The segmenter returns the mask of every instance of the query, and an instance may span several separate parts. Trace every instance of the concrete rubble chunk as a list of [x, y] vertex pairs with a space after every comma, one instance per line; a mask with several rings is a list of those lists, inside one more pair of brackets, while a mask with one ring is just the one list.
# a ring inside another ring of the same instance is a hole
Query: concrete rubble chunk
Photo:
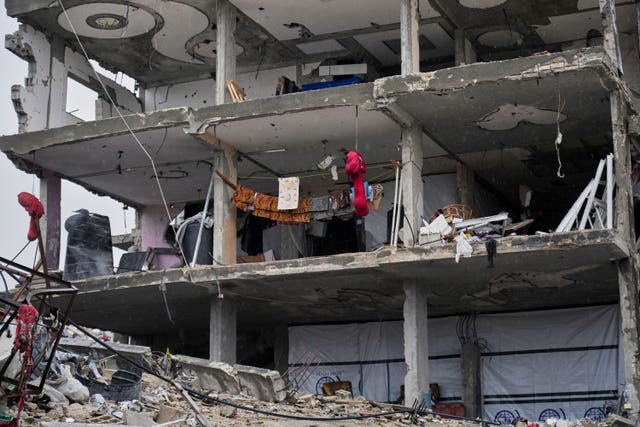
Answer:
[[242, 393], [262, 401], [275, 402], [283, 401], [286, 397], [286, 386], [280, 374], [276, 371], [253, 367], [236, 364], [232, 366], [221, 362], [214, 362], [203, 359], [180, 355], [178, 358], [183, 369], [194, 373], [198, 378], [202, 389], [211, 391], [236, 395]]
[[626, 427], [633, 426], [636, 424], [631, 420], [622, 416], [614, 414], [610, 414], [604, 421], [608, 427]]
[[78, 403], [74, 403], [64, 408], [64, 415], [67, 417], [72, 418], [76, 420], [82, 420], [90, 417], [94, 407], [82, 405]]
[[198, 377], [202, 389], [233, 394], [239, 394], [241, 390], [240, 384], [238, 378], [238, 373], [234, 367], [225, 363], [219, 362], [213, 362], [208, 360], [187, 356], [180, 355], [178, 358], [183, 369], [191, 371]]
[[188, 415], [185, 412], [179, 409], [175, 408], [165, 405], [161, 405], [159, 409], [158, 414], [156, 418], [156, 423], [161, 424], [180, 419], [184, 418]]
[[272, 402], [279, 402], [285, 399], [287, 388], [280, 374], [276, 371], [236, 364], [234, 366], [237, 371], [240, 384], [243, 392], [260, 400]]
[[221, 407], [220, 411], [220, 415], [227, 418], [232, 418], [236, 417], [237, 413], [237, 408], [224, 405], [226, 406]]
[[338, 399], [345, 400], [351, 400], [353, 397], [351, 392], [347, 390], [337, 390], [335, 391], [335, 395]]
[[124, 418], [125, 424], [129, 426], [146, 427], [151, 427], [154, 423], [153, 419], [147, 414], [130, 410], [126, 410], [124, 413]]
[[[83, 338], [62, 338], [60, 341], [60, 347], [81, 355], [88, 355], [94, 357], [96, 355], [101, 358], [105, 358], [113, 354], [108, 350], [91, 340]], [[116, 350], [135, 362], [142, 365], [145, 357], [151, 354], [151, 349], [145, 346], [131, 345], [112, 342], [107, 343]], [[114, 359], [114, 363], [117, 361], [117, 366], [110, 366], [115, 369], [122, 369], [133, 372], [139, 372], [139, 368], [121, 358]]]

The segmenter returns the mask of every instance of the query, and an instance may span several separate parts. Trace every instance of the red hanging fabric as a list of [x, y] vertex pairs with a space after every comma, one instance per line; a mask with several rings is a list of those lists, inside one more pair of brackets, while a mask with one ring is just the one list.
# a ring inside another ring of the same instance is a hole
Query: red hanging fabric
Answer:
[[24, 207], [27, 212], [31, 217], [30, 226], [27, 237], [29, 241], [33, 241], [38, 237], [37, 232], [36, 221], [43, 216], [44, 212], [44, 208], [41, 202], [33, 195], [29, 193], [25, 192], [21, 192], [18, 196], [18, 201], [20, 205]]
[[354, 193], [354, 197], [353, 204], [355, 213], [361, 217], [368, 215], [369, 211], [367, 204], [366, 191], [365, 193], [363, 173], [366, 173], [366, 165], [361, 154], [356, 151], [350, 151], [347, 156], [347, 161], [345, 166], [345, 170], [353, 185]]

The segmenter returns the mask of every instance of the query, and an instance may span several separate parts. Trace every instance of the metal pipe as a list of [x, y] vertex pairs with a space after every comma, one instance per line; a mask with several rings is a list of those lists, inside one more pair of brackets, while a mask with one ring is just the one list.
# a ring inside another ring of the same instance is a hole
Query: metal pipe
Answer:
[[212, 172], [205, 201], [205, 203], [200, 221], [199, 229], [195, 247], [194, 252], [191, 263], [191, 268], [195, 266], [199, 250], [201, 239], [202, 234], [207, 211], [214, 182], [215, 174], [215, 168]]
[[398, 185], [399, 173], [399, 169], [396, 165], [395, 176], [395, 180], [394, 197], [392, 213], [392, 223], [391, 227], [390, 240], [389, 242], [392, 247], [393, 245], [393, 238], [395, 230], [396, 212], [397, 203], [398, 197]]

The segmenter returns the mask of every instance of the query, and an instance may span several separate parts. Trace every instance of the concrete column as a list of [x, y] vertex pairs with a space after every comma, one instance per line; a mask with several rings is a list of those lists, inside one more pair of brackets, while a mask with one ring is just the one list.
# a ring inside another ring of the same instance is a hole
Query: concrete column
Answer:
[[233, 302], [227, 299], [220, 299], [216, 295], [212, 295], [210, 303], [210, 315], [209, 346], [209, 360], [232, 364], [236, 363], [236, 342], [237, 336], [236, 313], [236, 308]]
[[424, 217], [423, 186], [422, 179], [423, 150], [422, 147], [422, 129], [415, 125], [408, 128], [403, 128], [401, 136], [402, 144], [402, 187], [403, 195], [402, 202], [405, 214], [402, 239], [406, 247], [412, 247], [417, 243], [421, 219]]
[[475, 51], [473, 47], [467, 38], [464, 29], [455, 29], [454, 32], [455, 54], [455, 66], [470, 64], [476, 62], [476, 55]]
[[218, 0], [217, 20], [216, 29], [217, 33], [216, 60], [216, 104], [223, 104], [232, 101], [226, 87], [226, 80], [234, 80], [236, 76], [235, 32], [236, 24], [236, 8], [227, 0]]
[[62, 126], [68, 124], [66, 111], [67, 101], [67, 81], [68, 75], [64, 57], [65, 47], [65, 40], [62, 38], [53, 34], [51, 42], [51, 54], [50, 61], [49, 88], [47, 128], [53, 128]]
[[[230, 203], [233, 190], [216, 175], [214, 183], [213, 212], [214, 216], [213, 238], [214, 246], [213, 251], [214, 265], [231, 265], [236, 263], [236, 207]], [[215, 168], [221, 172], [235, 184], [237, 181], [237, 161], [235, 148], [234, 148], [220, 142], [221, 151], [216, 154], [215, 162]]]
[[45, 211], [45, 215], [41, 218], [40, 225], [42, 236], [45, 246], [45, 254], [49, 270], [58, 270], [60, 267], [60, 239], [61, 217], [61, 179], [48, 171], [44, 171], [40, 179], [40, 200], [44, 207]]
[[639, 321], [640, 314], [638, 285], [640, 278], [637, 267], [638, 259], [635, 249], [635, 238], [633, 204], [633, 195], [630, 178], [631, 168], [631, 160], [630, 143], [627, 132], [627, 111], [624, 97], [619, 91], [613, 91], [610, 96], [612, 123], [612, 137], [613, 141], [616, 189], [615, 203], [616, 215], [616, 228], [618, 232], [626, 241], [632, 256], [617, 263], [621, 319], [622, 343], [624, 355], [624, 362], [625, 382], [629, 391], [629, 402], [632, 408], [627, 410], [635, 418], [640, 410], [640, 403], [638, 395], [640, 388], [640, 370]]
[[464, 34], [464, 30], [459, 28], [454, 30], [454, 45], [455, 65], [457, 66], [466, 64], [465, 51], [465, 44], [466, 38]]
[[461, 363], [462, 385], [462, 399], [465, 409], [465, 415], [469, 417], [480, 417], [482, 413], [482, 398], [481, 375], [481, 352], [479, 346], [474, 343], [466, 343], [461, 345]]
[[617, 261], [621, 320], [622, 344], [624, 359], [624, 369], [625, 383], [629, 392], [628, 399], [631, 408], [625, 408], [632, 418], [636, 419], [640, 411], [640, 403], [638, 393], [640, 389], [640, 363], [639, 359], [640, 349], [639, 344], [640, 334], [638, 330], [638, 317], [639, 309], [637, 285], [640, 283], [640, 275], [638, 272], [637, 265], [633, 258]]
[[631, 185], [630, 175], [632, 170], [631, 163], [630, 141], [627, 132], [627, 113], [626, 102], [622, 93], [615, 91], [610, 94], [612, 125], [612, 131], [615, 177], [616, 189], [615, 204], [616, 226], [618, 231], [627, 242], [632, 249], [635, 244], [635, 238], [633, 206], [633, 191]]
[[401, 38], [401, 74], [405, 75], [419, 72], [420, 52], [418, 34], [419, 29], [418, 20], [418, 0], [401, 0], [400, 26]]
[[[288, 358], [289, 344], [288, 326], [285, 324], [281, 324], [275, 328], [274, 351], [274, 369], [284, 375], [287, 371], [289, 362]], [[287, 381], [286, 377], [284, 381]]]
[[604, 48], [615, 64], [617, 64], [620, 72], [622, 73], [623, 69], [622, 64], [622, 60], [616, 20], [615, 0], [599, 0], [599, 7], [602, 18], [603, 40]]
[[473, 207], [474, 207], [474, 173], [465, 165], [458, 162], [456, 166], [456, 178], [459, 203]]
[[429, 388], [428, 373], [428, 342], [427, 291], [425, 285], [416, 280], [408, 280], [403, 282], [405, 298], [403, 311], [404, 319], [403, 325], [404, 341], [404, 351], [406, 370], [404, 385], [405, 393], [405, 405], [410, 406], [416, 400], [427, 400]]

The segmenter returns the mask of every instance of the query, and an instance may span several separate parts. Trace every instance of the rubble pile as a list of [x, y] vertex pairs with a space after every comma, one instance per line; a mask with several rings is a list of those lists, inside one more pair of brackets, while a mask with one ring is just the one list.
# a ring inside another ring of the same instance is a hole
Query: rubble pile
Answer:
[[[142, 392], [139, 400], [117, 402], [105, 399], [99, 395], [92, 395], [88, 402], [59, 405], [40, 396], [34, 396], [27, 404], [22, 417], [22, 425], [36, 425], [44, 427], [73, 426], [98, 425], [161, 426], [198, 426], [190, 406], [172, 386], [161, 380], [145, 373], [142, 377]], [[361, 396], [352, 399], [350, 392], [338, 393], [334, 396], [317, 396], [309, 394], [302, 395], [294, 391], [288, 393], [286, 401], [277, 403], [261, 401], [241, 393], [235, 395], [209, 392], [208, 396], [257, 410], [288, 415], [322, 419], [379, 414], [385, 412], [393, 411], [396, 406], [369, 401]], [[209, 403], [203, 400], [197, 400], [202, 412], [212, 426], [239, 426], [286, 427], [323, 425], [322, 420], [293, 420], [260, 414], [218, 403]], [[479, 427], [483, 423], [448, 419], [429, 414], [418, 415], [405, 412], [391, 414], [383, 417], [333, 422], [327, 425], [395, 426], [412, 425], [439, 427]], [[621, 427], [618, 419], [609, 418], [599, 423], [587, 420], [575, 421], [560, 420], [562, 427]], [[196, 379], [187, 375], [181, 375], [178, 381], [196, 383]], [[539, 422], [527, 426], [552, 427], [556, 424]]]
[[[486, 422], [445, 418], [429, 413], [421, 406], [410, 408], [370, 401], [362, 396], [353, 397], [351, 388], [324, 391], [332, 395], [321, 396], [303, 393], [289, 389], [280, 374], [275, 371], [240, 365], [231, 365], [185, 356], [174, 356], [168, 352], [152, 354], [148, 347], [110, 343], [107, 349], [93, 341], [74, 338], [72, 334], [66, 334], [55, 353], [41, 393], [29, 395], [20, 419], [20, 425], [49, 427], [105, 425], [154, 426], [290, 426], [313, 426], [333, 421], [333, 425], [393, 426], [410, 425], [458, 427], [488, 426]], [[515, 427], [627, 427], [626, 419], [613, 415], [603, 422], [551, 420], [532, 424], [518, 418]], [[15, 403], [10, 399], [0, 406], [0, 416], [9, 420], [17, 415]], [[40, 378], [36, 376], [40, 371], [37, 366], [31, 381], [39, 384]], [[108, 340], [106, 334], [100, 334], [101, 339]], [[186, 394], [190, 389], [196, 398]], [[157, 377], [146, 372], [159, 372]]]
[[[155, 425], [194, 426], [198, 424], [188, 403], [167, 383], [147, 374], [142, 375], [142, 392], [139, 400], [117, 402], [110, 400], [106, 400], [99, 395], [93, 395], [88, 403], [71, 403], [67, 405], [58, 405], [35, 396], [27, 405], [22, 416], [23, 425], [37, 425], [45, 427], [52, 427], [61, 425], [96, 424], [139, 426], [143, 427]], [[241, 394], [235, 395], [220, 393], [209, 393], [211, 397], [255, 409], [289, 415], [316, 418], [327, 418], [376, 414], [393, 410], [390, 405], [371, 402], [361, 397], [353, 399], [348, 396], [321, 396], [290, 394], [285, 402], [276, 403], [261, 401]], [[198, 403], [212, 426], [261, 426], [266, 427], [316, 425], [320, 422], [284, 419], [256, 413], [217, 403], [208, 403], [200, 399]], [[343, 421], [331, 424], [338, 425], [361, 425], [366, 426], [425, 425], [456, 427], [473, 426], [473, 423], [443, 419], [429, 415], [414, 417], [407, 413], [399, 413], [377, 418]]]

